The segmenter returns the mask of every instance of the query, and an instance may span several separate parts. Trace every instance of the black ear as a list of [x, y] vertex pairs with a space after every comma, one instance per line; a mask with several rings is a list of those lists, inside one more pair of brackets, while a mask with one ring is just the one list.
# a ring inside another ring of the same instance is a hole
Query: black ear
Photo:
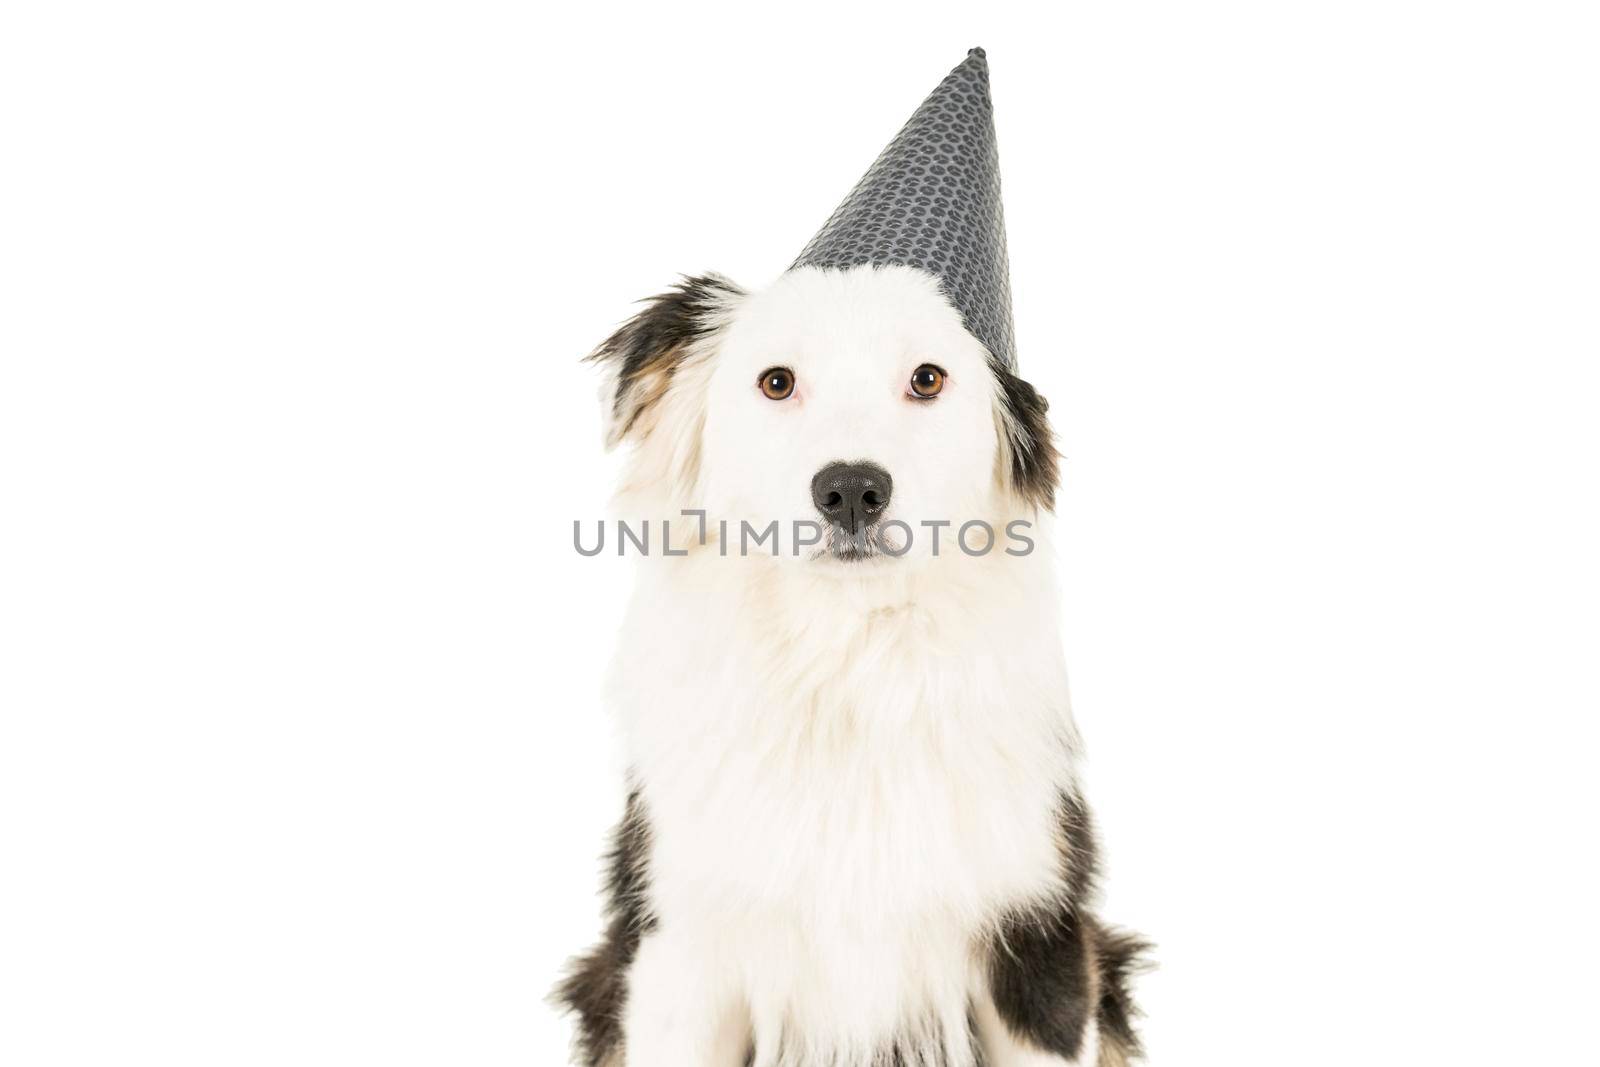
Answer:
[[1049, 403], [1029, 383], [1015, 375], [1005, 366], [992, 362], [991, 368], [998, 382], [1003, 459], [1009, 461], [1010, 486], [1021, 498], [1052, 511], [1059, 478], [1058, 454], [1047, 415]]
[[723, 324], [733, 304], [745, 291], [721, 275], [710, 274], [694, 277], [687, 276], [669, 291], [644, 301], [645, 307], [621, 326], [587, 358], [606, 365], [610, 377], [606, 442], [611, 447], [647, 425], [646, 415], [668, 390], [673, 373], [691, 353]]

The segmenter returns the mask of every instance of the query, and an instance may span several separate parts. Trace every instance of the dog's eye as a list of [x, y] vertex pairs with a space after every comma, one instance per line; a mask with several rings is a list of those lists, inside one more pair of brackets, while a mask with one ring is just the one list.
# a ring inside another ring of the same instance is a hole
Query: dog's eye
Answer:
[[925, 364], [918, 367], [912, 376], [910, 384], [913, 393], [917, 398], [930, 399], [939, 394], [945, 384], [946, 376], [944, 371], [935, 365]]
[[795, 386], [795, 376], [789, 369], [775, 366], [763, 372], [760, 389], [768, 399], [779, 401], [786, 399], [793, 393]]

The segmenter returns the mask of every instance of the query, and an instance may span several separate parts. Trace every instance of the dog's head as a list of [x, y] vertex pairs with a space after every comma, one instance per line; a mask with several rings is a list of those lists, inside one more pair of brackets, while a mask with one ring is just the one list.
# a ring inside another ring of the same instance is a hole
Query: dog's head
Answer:
[[764, 291], [749, 293], [715, 274], [691, 279], [653, 300], [598, 348], [592, 357], [607, 366], [607, 442], [638, 445], [623, 491], [641, 508], [675, 520], [682, 509], [703, 510], [712, 529], [727, 521], [731, 541], [746, 523], [759, 534], [777, 522], [781, 557], [856, 563], [865, 558], [928, 556], [936, 523], [947, 547], [961, 525], [975, 519], [991, 524], [1052, 507], [1058, 467], [1044, 400], [973, 338], [934, 277], [913, 268], [864, 266], [847, 270], [793, 269]]

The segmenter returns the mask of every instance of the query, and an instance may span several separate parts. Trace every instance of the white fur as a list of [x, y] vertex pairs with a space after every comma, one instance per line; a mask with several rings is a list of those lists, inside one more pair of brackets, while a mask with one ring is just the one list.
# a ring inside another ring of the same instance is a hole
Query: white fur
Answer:
[[[716, 539], [681, 558], [652, 557], [642, 565], [609, 688], [650, 824], [649, 895], [659, 926], [645, 939], [631, 973], [625, 1030], [628, 1067], [737, 1067], [753, 1041], [757, 1067], [856, 1066], [896, 1038], [953, 1067], [968, 1063], [968, 1004], [988, 1005], [974, 948], [1001, 909], [1047, 898], [1061, 886], [1058, 795], [1073, 786], [1076, 744], [1059, 641], [1047, 529], [1035, 525], [1033, 554], [968, 556], [952, 549], [950, 528], [935, 559], [921, 535], [907, 558], [840, 561], [720, 552]], [[893, 474], [891, 513], [916, 528], [922, 519], [984, 519], [1000, 530], [1012, 519], [1042, 520], [1005, 485], [995, 389], [983, 352], [929, 276], [910, 269], [864, 269], [846, 272], [796, 271], [730, 309], [725, 330], [679, 366], [629, 463], [618, 511], [631, 517], [674, 518], [674, 541], [695, 525], [678, 508], [706, 508], [713, 535], [719, 520], [765, 522], [816, 517], [808, 492], [813, 473], [833, 460], [872, 460]], [[980, 1035], [995, 1067], [1042, 1067], [1063, 1062], [1012, 1042], [979, 1007]], [[905, 385], [919, 363], [936, 363], [950, 374], [944, 394], [930, 404], [905, 398]], [[771, 402], [756, 387], [763, 368], [790, 366], [799, 384], [789, 401]]]

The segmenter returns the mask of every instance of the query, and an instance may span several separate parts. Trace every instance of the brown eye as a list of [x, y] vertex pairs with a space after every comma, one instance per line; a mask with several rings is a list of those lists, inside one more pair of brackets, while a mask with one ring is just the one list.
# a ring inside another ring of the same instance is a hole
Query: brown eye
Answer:
[[786, 399], [793, 393], [795, 385], [795, 377], [790, 370], [780, 367], [773, 367], [763, 373], [761, 381], [761, 390], [766, 397], [772, 400], [780, 401]]
[[940, 393], [944, 385], [946, 376], [942, 369], [929, 363], [918, 367], [911, 377], [911, 390], [917, 398], [930, 399]]

